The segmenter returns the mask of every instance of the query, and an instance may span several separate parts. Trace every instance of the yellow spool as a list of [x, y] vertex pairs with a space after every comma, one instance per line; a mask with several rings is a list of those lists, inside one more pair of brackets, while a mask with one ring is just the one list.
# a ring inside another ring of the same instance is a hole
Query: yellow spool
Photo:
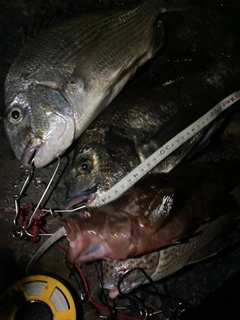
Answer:
[[51, 277], [43, 275], [31, 275], [20, 280], [8, 287], [0, 297], [0, 320], [14, 320], [23, 319], [22, 315], [28, 307], [29, 310], [35, 303], [35, 310], [37, 305], [38, 305], [47, 312], [47, 319], [60, 320], [73, 320], [77, 319], [77, 310], [72, 295], [63, 283]]

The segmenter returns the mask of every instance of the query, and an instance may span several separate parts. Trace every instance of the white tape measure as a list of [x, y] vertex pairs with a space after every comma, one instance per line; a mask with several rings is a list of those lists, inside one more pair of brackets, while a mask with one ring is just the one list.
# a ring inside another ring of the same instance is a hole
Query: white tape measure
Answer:
[[106, 192], [100, 195], [97, 194], [95, 200], [88, 206], [92, 207], [96, 207], [112, 201], [117, 198], [126, 191], [145, 175], [158, 164], [166, 158], [170, 154], [174, 151], [184, 143], [191, 138], [214, 120], [216, 119], [219, 114], [231, 106], [239, 100], [240, 100], [240, 91], [236, 91], [224, 99], [220, 102], [214, 107], [189, 126], [183, 130], [170, 140], [139, 165], [122, 179]]

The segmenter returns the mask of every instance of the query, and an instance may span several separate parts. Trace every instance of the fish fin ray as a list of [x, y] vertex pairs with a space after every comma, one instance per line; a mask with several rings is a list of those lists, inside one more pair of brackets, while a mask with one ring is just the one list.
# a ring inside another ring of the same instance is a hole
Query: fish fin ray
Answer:
[[161, 19], [157, 19], [156, 23], [156, 27], [155, 34], [153, 38], [152, 51], [154, 56], [161, 48], [163, 43], [164, 36], [164, 32], [163, 25]]
[[[163, 222], [165, 222], [167, 217], [170, 215], [172, 208], [174, 196], [174, 192], [172, 188], [167, 188], [163, 191], [161, 188], [159, 191], [153, 199], [150, 204], [148, 210], [150, 212], [149, 219], [152, 223], [157, 224], [159, 227], [162, 226]], [[159, 195], [161, 194], [159, 193], [163, 193], [163, 197]]]
[[230, 236], [230, 235], [226, 237], [222, 235], [215, 239], [213, 240], [199, 251], [198, 251], [194, 254], [192, 256], [188, 264], [193, 264], [212, 257], [216, 255], [225, 248], [237, 242], [234, 238]]

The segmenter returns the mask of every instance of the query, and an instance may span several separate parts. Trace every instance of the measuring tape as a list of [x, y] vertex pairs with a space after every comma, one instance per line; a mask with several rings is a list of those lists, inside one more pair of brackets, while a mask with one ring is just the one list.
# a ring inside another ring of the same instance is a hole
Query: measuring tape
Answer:
[[240, 100], [240, 91], [236, 91], [224, 99], [197, 120], [174, 137], [166, 143], [149, 157], [128, 174], [105, 193], [99, 195], [97, 194], [93, 202], [90, 203], [89, 207], [97, 207], [112, 201], [120, 196], [138, 181], [152, 169], [169, 155], [197, 133], [217, 118], [218, 115], [231, 106], [239, 100]]
[[49, 320], [77, 320], [83, 319], [82, 314], [82, 308], [79, 303], [76, 308], [74, 299], [68, 288], [63, 283], [63, 282], [51, 277], [43, 275], [32, 275], [19, 280], [6, 289], [0, 297], [0, 302], [1, 306], [0, 311], [0, 319], [16, 320], [20, 320], [24, 319], [29, 320], [43, 318]]

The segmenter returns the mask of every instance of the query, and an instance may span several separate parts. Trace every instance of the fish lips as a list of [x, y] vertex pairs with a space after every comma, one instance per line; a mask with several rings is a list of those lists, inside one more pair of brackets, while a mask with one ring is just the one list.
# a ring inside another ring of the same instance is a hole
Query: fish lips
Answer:
[[74, 123], [73, 119], [69, 116], [65, 118], [60, 116], [56, 114], [56, 117], [53, 128], [50, 129], [41, 139], [37, 137], [30, 140], [26, 147], [22, 156], [21, 160], [23, 164], [29, 164], [31, 157], [34, 157], [34, 163], [35, 167], [40, 168], [45, 166], [49, 164], [53, 161], [59, 156], [63, 154], [71, 145], [74, 139]]
[[73, 196], [69, 197], [65, 202], [65, 206], [66, 210], [69, 210], [77, 206], [78, 204], [79, 206], [82, 204], [90, 205], [93, 201], [95, 199], [96, 195], [97, 188], [95, 187], [92, 188], [84, 191], [81, 191], [79, 192]]
[[21, 163], [25, 166], [29, 166], [34, 158], [34, 164], [36, 168], [40, 168], [44, 167], [49, 164], [62, 154], [71, 143], [73, 141], [73, 137], [71, 137], [69, 142], [68, 144], [64, 144], [64, 147], [63, 147], [57, 143], [52, 140], [49, 140], [43, 141], [39, 138], [32, 140], [28, 143], [20, 158]]
[[69, 242], [69, 254], [68, 259], [73, 263], [84, 263], [100, 259], [107, 255], [107, 249], [103, 242], [95, 243], [90, 240], [89, 235], [81, 224], [78, 220], [79, 217], [83, 218], [82, 222], [84, 227], [84, 218], [81, 211], [76, 214], [70, 215], [63, 219], [65, 225], [65, 229], [67, 234], [67, 239]]
[[42, 143], [40, 139], [36, 139], [34, 142], [28, 143], [20, 159], [21, 163], [25, 166], [29, 166], [34, 158], [34, 162], [35, 161], [35, 157], [36, 155], [39, 151]]

